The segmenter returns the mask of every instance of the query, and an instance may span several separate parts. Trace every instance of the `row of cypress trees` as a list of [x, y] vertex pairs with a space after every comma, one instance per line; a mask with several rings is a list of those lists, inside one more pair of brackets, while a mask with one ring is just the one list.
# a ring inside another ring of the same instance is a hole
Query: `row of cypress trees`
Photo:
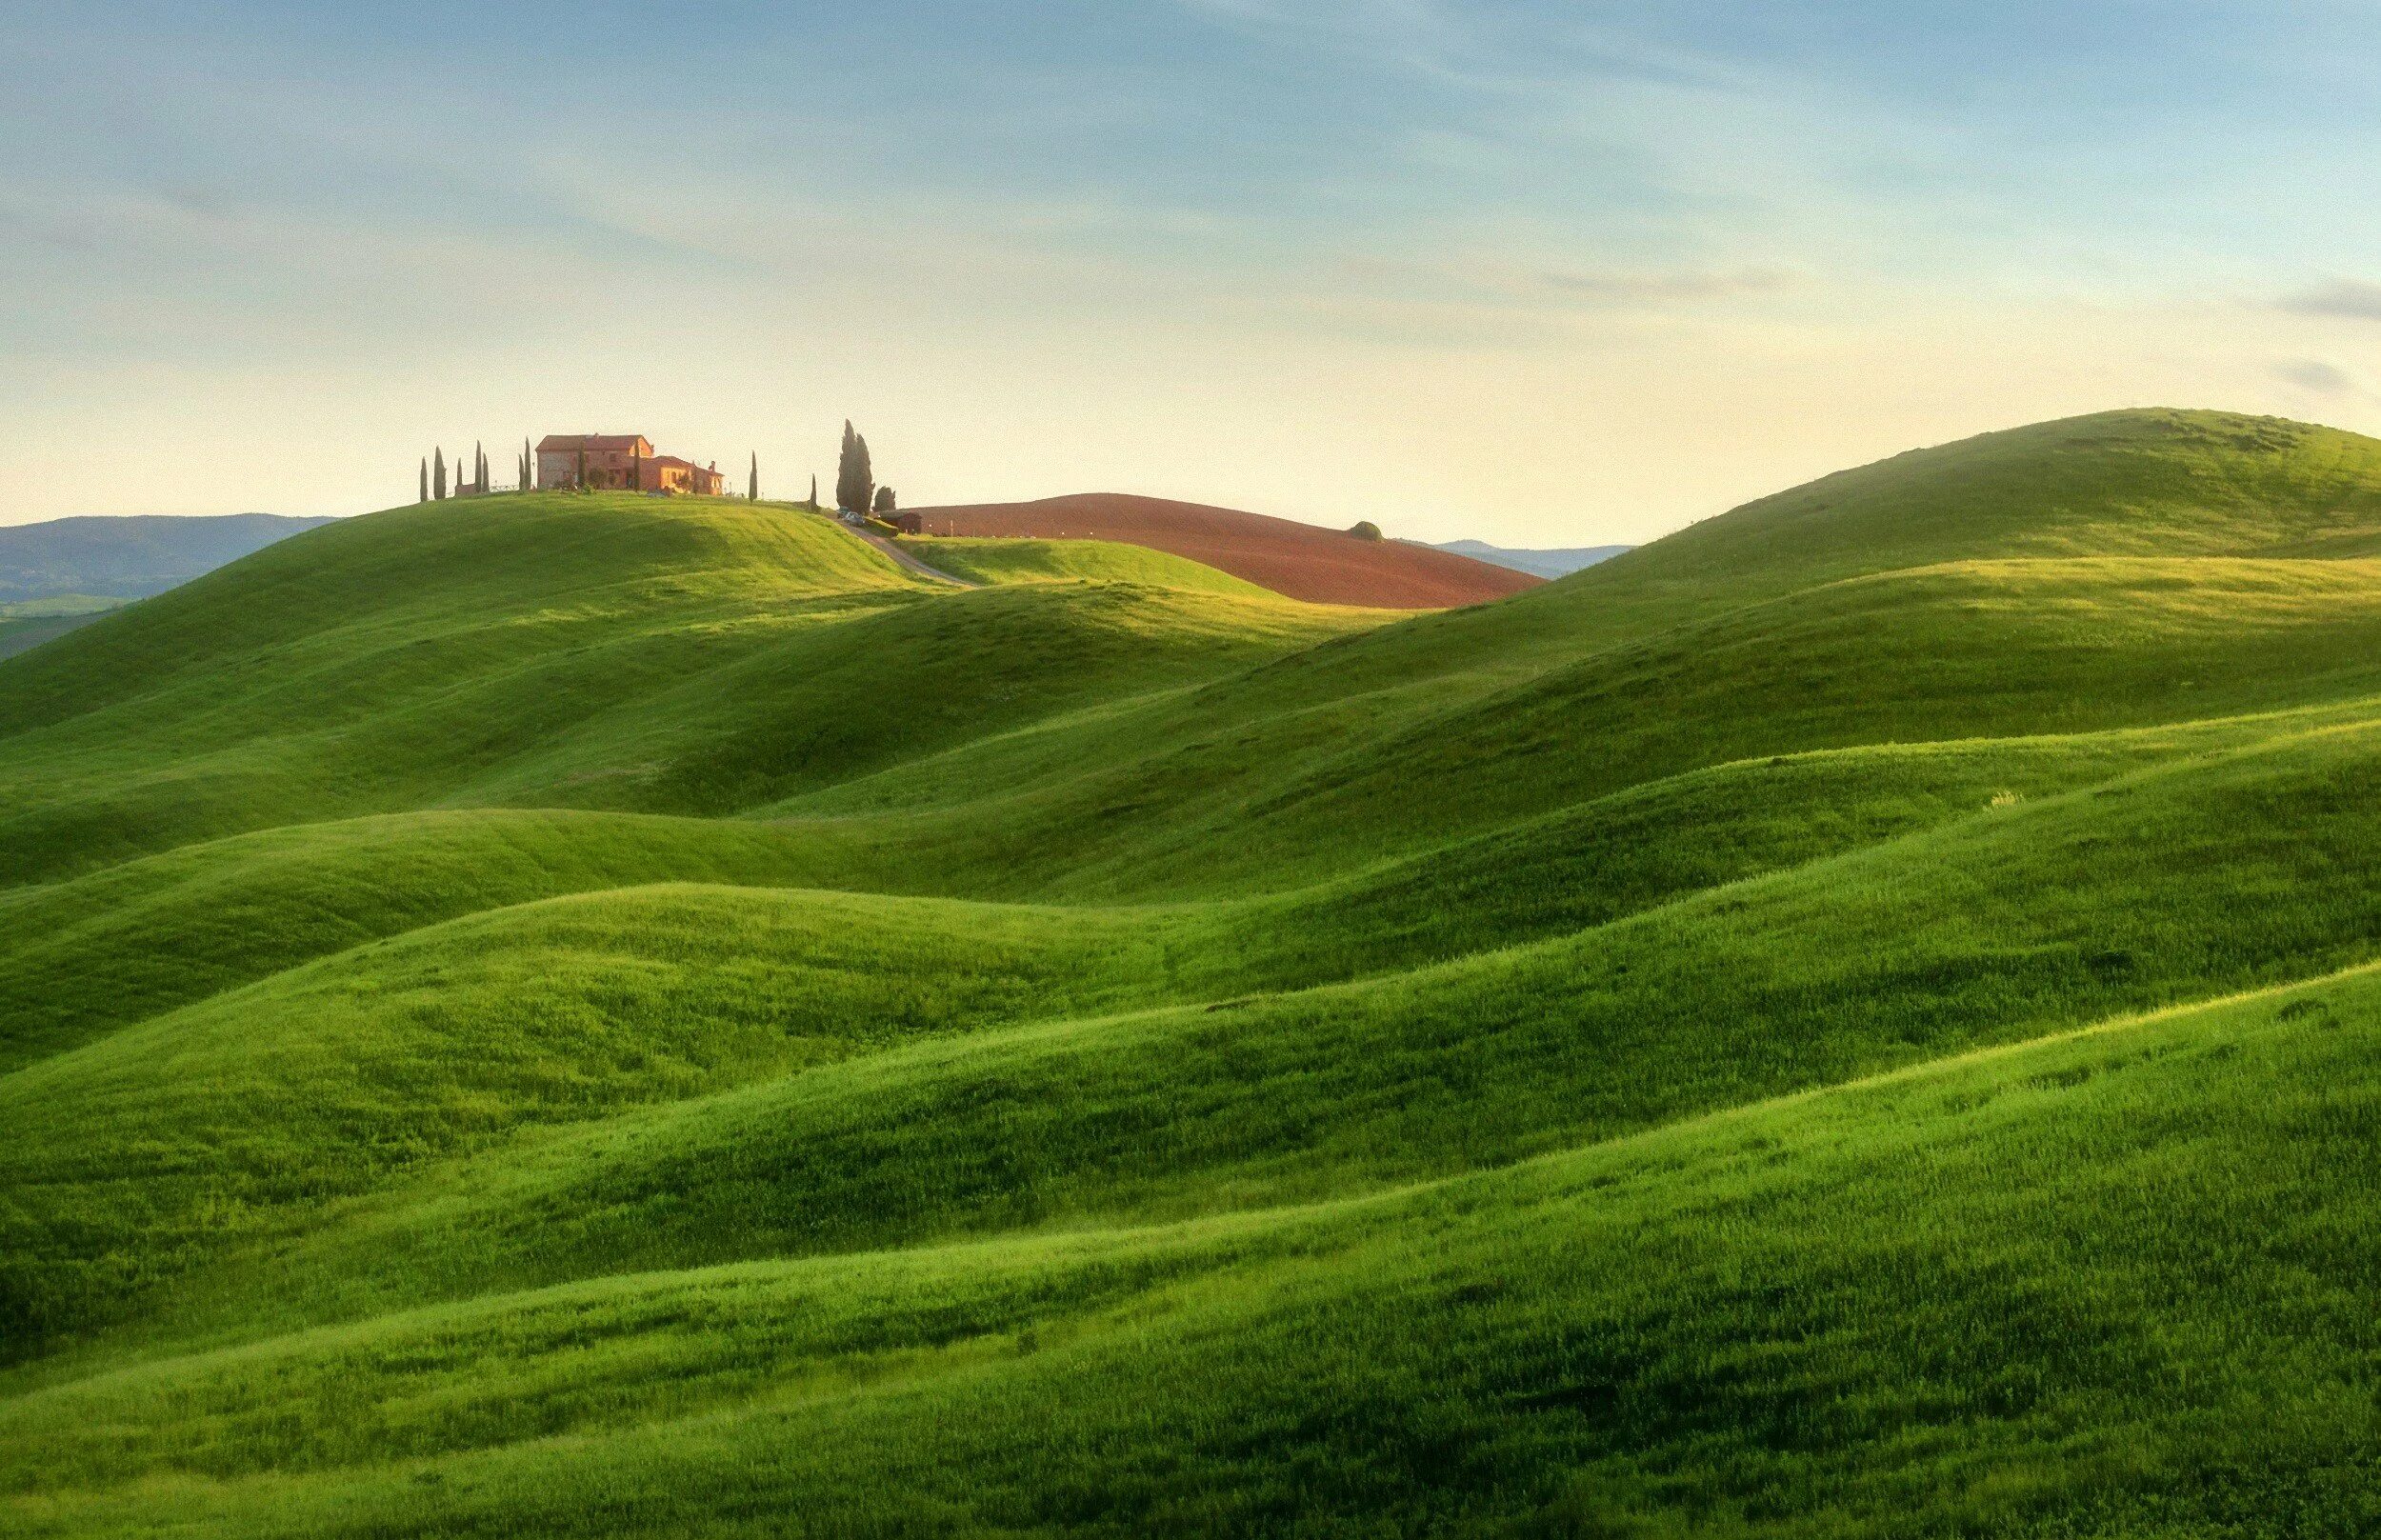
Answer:
[[[886, 514], [895, 511], [896, 498], [891, 486], [874, 486], [870, 450], [865, 437], [855, 431], [850, 420], [845, 421], [836, 490], [838, 510], [866, 511]], [[816, 507], [816, 491], [814, 480], [810, 501]]]
[[[463, 457], [458, 453], [454, 460], [455, 475], [450, 488], [448, 463], [442, 448], [421, 461], [417, 501], [444, 500], [450, 495], [485, 495], [490, 489], [490, 462], [482, 444], [475, 442], [470, 476], [463, 476]], [[524, 437], [516, 462], [516, 488], [527, 491], [535, 486], [534, 455], [529, 439]]]
[[[449, 470], [442, 448], [422, 461], [418, 500], [423, 502], [450, 497]], [[475, 443], [471, 476], [467, 480], [462, 473], [462, 457], [458, 454], [455, 461], [455, 477], [450, 495], [485, 494], [490, 487], [489, 462], [483, 448]], [[523, 465], [527, 463], [526, 440]]]
[[[890, 513], [896, 509], [895, 493], [890, 486], [874, 487], [868, 445], [849, 420], [845, 422], [836, 490], [837, 509]], [[420, 467], [418, 501], [443, 500], [450, 496], [484, 494], [490, 490], [489, 461], [482, 445], [475, 442], [470, 477], [463, 477], [461, 454], [455, 458], [455, 476], [450, 490], [448, 462], [441, 447], [423, 459]], [[517, 488], [526, 491], [536, 485], [535, 456], [529, 440], [524, 437], [517, 463]], [[754, 451], [749, 465], [747, 495], [750, 500], [759, 501], [757, 455]], [[819, 509], [817, 477], [812, 475], [807, 506]], [[577, 486], [587, 483], [584, 450], [577, 470]]]

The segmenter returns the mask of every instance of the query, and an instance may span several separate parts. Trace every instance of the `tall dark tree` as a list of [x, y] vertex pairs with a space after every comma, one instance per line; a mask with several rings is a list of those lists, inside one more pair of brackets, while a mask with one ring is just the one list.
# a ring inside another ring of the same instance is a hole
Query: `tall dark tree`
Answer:
[[864, 512], [870, 508], [873, 483], [869, 452], [865, 438], [855, 432], [850, 422], [847, 419], [839, 459], [839, 470], [836, 490], [838, 509]]
[[576, 490], [587, 490], [588, 469], [585, 445], [583, 440], [577, 448], [574, 486]]
[[430, 500], [430, 466], [428, 457], [423, 457], [420, 463], [420, 484], [417, 501], [425, 503]]
[[432, 489], [434, 499], [443, 500], [447, 495], [447, 470], [442, 449], [434, 450]]
[[748, 484], [748, 500], [758, 502], [757, 463], [757, 452], [752, 450]]
[[529, 439], [525, 436], [521, 449], [519, 490], [526, 491], [532, 489], [535, 483], [533, 454]]
[[873, 511], [879, 514], [890, 514], [896, 510], [896, 493], [890, 486], [883, 486], [876, 489], [873, 501]]
[[484, 449], [484, 441], [475, 441], [473, 490], [477, 494], [486, 494], [489, 485], [488, 463]]
[[808, 500], [808, 507], [814, 511], [820, 510], [817, 475], [813, 472], [810, 479], [810, 486]]

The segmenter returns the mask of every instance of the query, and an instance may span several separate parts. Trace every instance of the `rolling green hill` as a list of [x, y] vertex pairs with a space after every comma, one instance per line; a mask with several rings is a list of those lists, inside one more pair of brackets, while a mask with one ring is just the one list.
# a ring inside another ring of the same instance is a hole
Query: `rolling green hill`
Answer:
[[1255, 596], [1267, 595], [1269, 590], [1195, 561], [1148, 548], [1096, 540], [1052, 540], [1019, 538], [940, 538], [929, 536], [905, 541], [904, 549], [931, 566], [975, 583], [1110, 581]]
[[432, 504], [326, 526], [0, 665], [0, 1521], [19, 1534], [637, 1535], [827, 1533], [2350, 1534], [2381, 1526], [2371, 1425], [2381, 1357], [2381, 442], [2213, 413], [2124, 412], [1995, 434], [1825, 478], [1501, 603], [1415, 618], [1292, 603], [1182, 559], [1087, 541], [918, 541], [922, 558], [978, 586], [933, 584], [792, 506], [548, 494]]

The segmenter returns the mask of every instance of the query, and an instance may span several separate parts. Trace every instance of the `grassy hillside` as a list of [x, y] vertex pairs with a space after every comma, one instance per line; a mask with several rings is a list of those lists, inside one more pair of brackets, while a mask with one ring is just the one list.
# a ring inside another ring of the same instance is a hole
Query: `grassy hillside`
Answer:
[[1718, 1534], [2044, 1530], [2084, 1518], [2108, 1532], [2353, 1532], [2371, 1522], [2370, 1260], [2376, 1004], [2369, 976], [2130, 1023], [1686, 1123], [1502, 1171], [1261, 1216], [608, 1278], [141, 1364], [30, 1391], [6, 1406], [8, 1478], [33, 1533], [176, 1523], [201, 1533], [770, 1533], [791, 1509], [820, 1528], [1237, 1530], [1305, 1527], [1333, 1512], [1399, 1530], [1538, 1528], [1657, 1532], [1679, 1518]]
[[[1373, 620], [1269, 598], [1185, 613], [1177, 593], [1111, 588], [989, 592], [920, 609], [930, 588], [823, 519], [763, 504], [669, 505], [617, 493], [585, 498], [498, 497], [409, 509], [310, 531], [28, 655], [0, 678], [0, 867], [23, 880], [245, 830], [455, 803], [602, 805], [660, 811], [718, 810], [723, 798], [785, 794], [812, 773], [843, 773], [1074, 702], [1201, 676]], [[962, 690], [890, 690], [949, 667], [984, 670]], [[824, 680], [831, 710], [782, 699], [787, 680]], [[797, 719], [774, 733], [763, 714], [775, 704]], [[839, 733], [846, 758], [832, 759], [813, 740]]]
[[1118, 543], [1224, 571], [1271, 592], [1317, 603], [1411, 610], [1491, 602], [1534, 587], [1539, 579], [1529, 573], [1426, 546], [1382, 540], [1378, 529], [1361, 520], [1365, 534], [1228, 509], [1132, 494], [1084, 493], [1016, 503], [932, 507], [904, 510], [926, 535], [948, 538]]
[[1290, 602], [1174, 556], [1091, 541], [919, 540], [967, 590], [919, 579], [826, 520], [782, 506], [548, 494], [405, 509], [318, 530], [0, 665], [0, 1524], [24, 1534], [1372, 1533], [2193, 1535], [2361, 1533], [2380, 1524], [2370, 1422], [2381, 1382], [2381, 444], [2294, 423], [2145, 411], [2018, 430], [1826, 478], [1497, 605], [1410, 618]]
[[927, 537], [911, 537], [903, 548], [928, 564], [975, 583], [1096, 581], [1125, 582], [1253, 596], [1266, 595], [1266, 590], [1211, 567], [1165, 551], [1098, 540], [986, 539]]

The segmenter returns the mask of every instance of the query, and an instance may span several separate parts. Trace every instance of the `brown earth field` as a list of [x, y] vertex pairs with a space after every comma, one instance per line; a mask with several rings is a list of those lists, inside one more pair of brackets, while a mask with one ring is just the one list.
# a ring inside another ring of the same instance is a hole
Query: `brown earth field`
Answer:
[[1397, 541], [1365, 539], [1344, 531], [1239, 510], [1129, 494], [1088, 493], [1012, 503], [911, 509], [924, 534], [978, 537], [1090, 538], [1137, 545], [1195, 560], [1290, 597], [1314, 603], [1394, 609], [1451, 608], [1497, 599], [1541, 584], [1541, 578], [1455, 554]]

